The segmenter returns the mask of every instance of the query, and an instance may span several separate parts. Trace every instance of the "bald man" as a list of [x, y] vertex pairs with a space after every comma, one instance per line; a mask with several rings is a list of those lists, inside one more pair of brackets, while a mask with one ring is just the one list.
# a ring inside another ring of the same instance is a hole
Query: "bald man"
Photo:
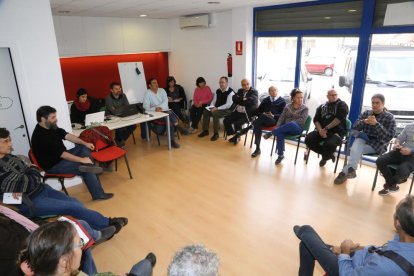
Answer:
[[223, 122], [226, 132], [228, 136], [233, 135], [235, 136], [229, 139], [229, 142], [236, 144], [240, 141], [239, 135], [234, 135], [237, 131], [241, 131], [242, 125], [248, 122], [250, 117], [253, 116], [258, 106], [258, 91], [251, 87], [249, 80], [243, 79], [241, 83], [242, 88], [238, 90], [236, 94], [232, 97], [233, 103], [231, 110], [233, 110], [231, 114], [224, 119]]
[[338, 98], [337, 90], [331, 89], [327, 92], [327, 97], [328, 101], [317, 108], [315, 116], [313, 120], [316, 130], [311, 132], [306, 136], [305, 141], [306, 145], [310, 149], [323, 156], [319, 164], [322, 168], [330, 158], [335, 163], [335, 158], [334, 153], [336, 149], [342, 142], [342, 138], [346, 133], [347, 130], [346, 125], [346, 119], [349, 112], [348, 104]]

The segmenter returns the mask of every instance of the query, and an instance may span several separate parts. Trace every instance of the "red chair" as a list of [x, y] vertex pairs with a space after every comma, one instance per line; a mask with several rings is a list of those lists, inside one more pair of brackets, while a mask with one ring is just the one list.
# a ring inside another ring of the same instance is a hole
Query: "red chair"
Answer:
[[97, 140], [95, 144], [95, 151], [91, 152], [91, 157], [92, 155], [93, 159], [101, 163], [105, 163], [113, 161], [115, 161], [115, 171], [117, 171], [117, 159], [123, 156], [124, 156], [125, 161], [129, 174], [131, 180], [133, 178], [131, 172], [128, 161], [126, 151], [120, 147], [108, 145], [108, 144], [101, 140]]
[[30, 149], [29, 152], [29, 157], [31, 161], [34, 165], [38, 167], [41, 172], [44, 172], [43, 179], [43, 181], [46, 181], [48, 179], [57, 179], [61, 185], [62, 189], [66, 195], [70, 196], [69, 195], [66, 188], [64, 184], [65, 179], [68, 179], [73, 178], [77, 175], [73, 174], [50, 174], [44, 171], [39, 164], [34, 154], [32, 149]]

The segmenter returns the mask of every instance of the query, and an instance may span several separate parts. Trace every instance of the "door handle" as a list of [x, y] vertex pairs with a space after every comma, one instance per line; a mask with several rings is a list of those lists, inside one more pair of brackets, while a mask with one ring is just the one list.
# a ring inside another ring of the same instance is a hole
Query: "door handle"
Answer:
[[24, 129], [24, 125], [21, 125], [17, 127], [13, 130], [21, 129]]

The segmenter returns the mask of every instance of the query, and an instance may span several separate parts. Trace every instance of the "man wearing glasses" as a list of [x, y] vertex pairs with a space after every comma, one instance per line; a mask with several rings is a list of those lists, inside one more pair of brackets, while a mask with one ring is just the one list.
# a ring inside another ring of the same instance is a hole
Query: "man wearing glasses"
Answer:
[[346, 118], [349, 112], [349, 109], [346, 103], [338, 98], [337, 90], [331, 89], [327, 93], [327, 97], [328, 101], [317, 108], [315, 116], [313, 120], [316, 130], [312, 131], [306, 136], [305, 143], [309, 149], [321, 155], [322, 158], [319, 164], [322, 168], [330, 158], [335, 163], [335, 158], [334, 154], [336, 147], [340, 145], [342, 141], [342, 137], [346, 134]]

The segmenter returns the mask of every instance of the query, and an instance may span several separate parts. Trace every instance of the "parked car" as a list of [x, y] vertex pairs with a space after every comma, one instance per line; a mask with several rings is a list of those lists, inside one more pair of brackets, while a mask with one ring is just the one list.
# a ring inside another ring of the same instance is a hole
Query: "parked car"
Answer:
[[327, 76], [332, 76], [333, 74], [334, 68], [335, 58], [331, 57], [315, 56], [314, 57], [310, 57], [305, 60], [304, 64], [308, 72], [312, 74], [323, 74]]
[[[396, 47], [388, 46], [384, 47], [374, 46], [371, 48], [365, 85], [362, 111], [367, 110], [371, 108], [371, 96], [379, 92], [385, 96], [385, 107], [394, 115], [397, 122], [397, 129], [401, 130], [409, 123], [414, 122], [414, 107], [413, 103], [414, 97], [414, 47]], [[345, 49], [342, 57], [335, 66], [334, 78], [342, 91], [341, 96], [350, 98], [353, 88], [357, 49]]]

